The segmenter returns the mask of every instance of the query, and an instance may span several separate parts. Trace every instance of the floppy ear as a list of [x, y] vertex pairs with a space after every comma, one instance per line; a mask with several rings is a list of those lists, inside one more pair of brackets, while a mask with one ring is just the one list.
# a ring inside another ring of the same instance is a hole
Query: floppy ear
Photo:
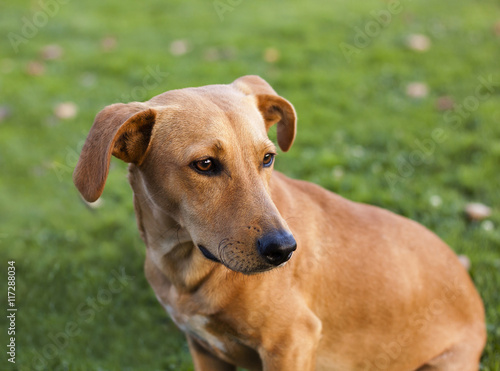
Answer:
[[108, 175], [111, 155], [129, 163], [140, 165], [148, 148], [157, 112], [141, 103], [136, 102], [127, 104], [115, 104], [108, 106], [99, 112], [88, 135], [73, 175], [73, 181], [85, 200], [92, 202], [98, 199], [102, 193]]
[[267, 131], [273, 125], [277, 123], [277, 138], [280, 148], [285, 152], [289, 150], [295, 138], [296, 132], [296, 125], [297, 119], [295, 109], [291, 103], [278, 95], [270, 85], [264, 80], [258, 76], [252, 75], [248, 75], [235, 80], [232, 85], [247, 95], [255, 95], [257, 105], [264, 119]]

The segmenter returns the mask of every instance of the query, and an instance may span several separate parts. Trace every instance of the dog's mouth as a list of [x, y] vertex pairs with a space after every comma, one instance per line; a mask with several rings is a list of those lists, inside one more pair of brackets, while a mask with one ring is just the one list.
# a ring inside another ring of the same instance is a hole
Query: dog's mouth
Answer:
[[199, 250], [200, 250], [205, 257], [210, 260], [219, 263], [221, 263], [221, 261], [214, 256], [208, 249], [201, 245], [198, 245]]
[[203, 253], [204, 257], [214, 262], [219, 263], [223, 265], [230, 270], [248, 275], [252, 275], [261, 273], [265, 272], [284, 266], [288, 262], [284, 262], [278, 266], [274, 266], [266, 264], [254, 264], [250, 265], [250, 266], [241, 260], [241, 257], [233, 256], [226, 257], [222, 256], [222, 259], [219, 259], [210, 252], [207, 248], [202, 245], [197, 245], [198, 249]]

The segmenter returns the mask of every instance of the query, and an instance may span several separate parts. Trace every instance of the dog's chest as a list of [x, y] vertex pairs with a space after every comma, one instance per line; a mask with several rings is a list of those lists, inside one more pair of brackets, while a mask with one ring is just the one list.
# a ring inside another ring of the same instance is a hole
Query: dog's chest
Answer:
[[175, 310], [169, 305], [163, 305], [171, 318], [182, 331], [195, 337], [203, 341], [212, 348], [226, 354], [227, 349], [223, 338], [215, 334], [210, 328], [210, 319], [206, 316], [197, 314], [189, 316]]

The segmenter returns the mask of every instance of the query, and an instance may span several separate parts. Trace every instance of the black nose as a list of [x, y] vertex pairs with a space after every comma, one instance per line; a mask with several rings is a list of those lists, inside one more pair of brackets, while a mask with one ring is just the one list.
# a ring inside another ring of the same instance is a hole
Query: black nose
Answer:
[[282, 230], [277, 230], [268, 233], [258, 239], [257, 244], [259, 254], [271, 265], [277, 266], [289, 260], [296, 249], [297, 245], [295, 239], [289, 232]]

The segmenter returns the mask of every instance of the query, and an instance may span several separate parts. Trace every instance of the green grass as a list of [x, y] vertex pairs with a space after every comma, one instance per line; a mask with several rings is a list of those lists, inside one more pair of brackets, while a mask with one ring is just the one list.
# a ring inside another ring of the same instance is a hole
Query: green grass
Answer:
[[[386, 1], [243, 1], [219, 17], [212, 1], [67, 1], [15, 52], [8, 38], [9, 31], [22, 36], [24, 20], [42, 22], [43, 2], [12, 1], [1, 10], [0, 106], [8, 107], [12, 115], [0, 121], [0, 275], [7, 276], [7, 260], [17, 261], [17, 363], [13, 368], [1, 354], [0, 369], [87, 370], [192, 370], [192, 364], [182, 335], [167, 317], [143, 276], [144, 246], [136, 231], [131, 191], [126, 182], [126, 166], [114, 159], [101, 207], [91, 211], [80, 200], [70, 178], [81, 144], [97, 112], [105, 105], [124, 100], [144, 100], [169, 89], [229, 82], [244, 74], [259, 74], [295, 105], [300, 120], [297, 140], [291, 151], [278, 157], [277, 168], [290, 176], [313, 181], [348, 198], [384, 207], [419, 221], [439, 234], [458, 253], [468, 255], [472, 263], [471, 274], [485, 302], [489, 340], [482, 359], [482, 370], [500, 370], [500, 72], [500, 36], [494, 32], [500, 8], [495, 0], [475, 2], [460, 0], [401, 2], [401, 12], [393, 15], [388, 25], [346, 61], [339, 44], [355, 45], [358, 29], [364, 29], [374, 19], [371, 14], [388, 8]], [[479, 83], [477, 77], [491, 75], [496, 84], [488, 97], [453, 125], [435, 106], [436, 98], [447, 95], [459, 104], [470, 102]], [[493, 207], [487, 222], [469, 222], [463, 212], [466, 203], [474, 201]], [[407, 49], [404, 39], [412, 33], [426, 34], [433, 44], [423, 54]], [[77, 117], [63, 121], [54, 117], [54, 105], [68, 101], [78, 104]], [[405, 95], [406, 84], [417, 80], [428, 84], [428, 96], [416, 100]], [[61, 59], [42, 61], [40, 51], [47, 44], [58, 44], [65, 50]], [[190, 50], [184, 55], [172, 56], [169, 45], [179, 38], [187, 41]], [[112, 293], [109, 288], [115, 270], [133, 277]], [[143, 81], [152, 67], [162, 72], [157, 84], [144, 89]], [[45, 65], [44, 75], [32, 76], [25, 72], [30, 61], [39, 61]], [[116, 37], [116, 48], [105, 53], [99, 43], [106, 36]], [[268, 47], [280, 51], [277, 62], [266, 62], [263, 56]], [[0, 318], [0, 340], [8, 344], [5, 315]], [[1, 306], [6, 308], [6, 279], [0, 280]], [[417, 141], [431, 146], [422, 161]], [[444, 139], [431, 142], [433, 130], [440, 129]], [[442, 202], [434, 207], [430, 201], [438, 196]]]

